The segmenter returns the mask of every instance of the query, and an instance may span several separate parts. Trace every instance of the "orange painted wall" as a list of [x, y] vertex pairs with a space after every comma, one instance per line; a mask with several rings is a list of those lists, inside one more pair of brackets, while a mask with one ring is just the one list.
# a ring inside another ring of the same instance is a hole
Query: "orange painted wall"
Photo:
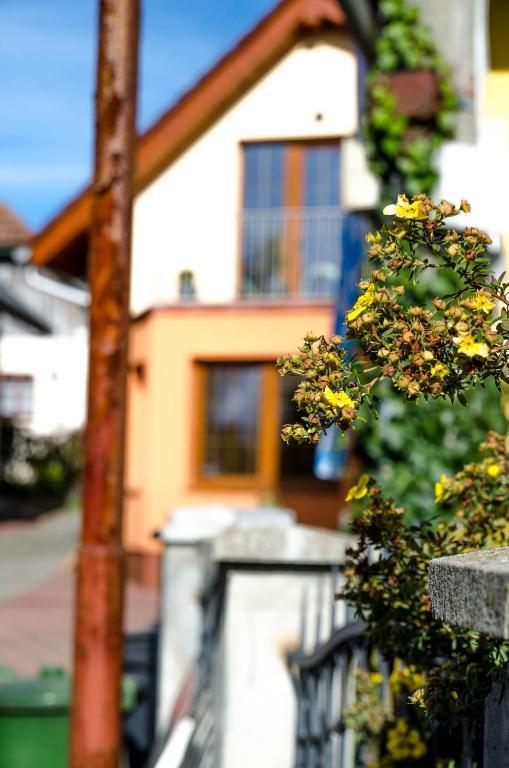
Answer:
[[269, 360], [294, 349], [305, 332], [329, 333], [332, 325], [332, 309], [330, 305], [294, 305], [284, 306], [177, 306], [153, 311], [132, 324], [130, 342], [130, 373], [128, 393], [128, 411], [125, 497], [126, 501], [125, 542], [128, 551], [153, 552], [159, 548], [152, 534], [163, 524], [170, 510], [177, 507], [218, 502], [241, 506], [253, 506], [260, 500], [256, 491], [201, 490], [192, 487], [192, 468], [193, 418], [196, 408], [193, 398], [193, 361], [201, 359], [234, 360]]

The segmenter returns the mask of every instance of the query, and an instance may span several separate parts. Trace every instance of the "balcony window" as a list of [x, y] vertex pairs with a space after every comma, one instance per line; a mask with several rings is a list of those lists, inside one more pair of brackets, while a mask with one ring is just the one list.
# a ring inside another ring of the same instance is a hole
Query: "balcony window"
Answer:
[[341, 214], [339, 193], [340, 163], [339, 142], [323, 142], [258, 143], [244, 145], [244, 192], [241, 230], [242, 254], [241, 295], [247, 298], [271, 298], [284, 297], [327, 298], [334, 295], [339, 281], [341, 265]]

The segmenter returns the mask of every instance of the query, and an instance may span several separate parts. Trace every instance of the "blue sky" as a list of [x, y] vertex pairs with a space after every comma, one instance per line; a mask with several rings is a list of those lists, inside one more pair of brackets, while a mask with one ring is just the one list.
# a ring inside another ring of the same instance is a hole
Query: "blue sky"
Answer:
[[[0, 47], [0, 199], [12, 206], [34, 230], [39, 228], [86, 183], [91, 173], [94, 75], [96, 42], [96, 16], [98, 0], [0, 0], [0, 28], [2, 32]], [[139, 125], [143, 130], [152, 122], [274, 4], [275, 0], [143, 0], [139, 108]]]

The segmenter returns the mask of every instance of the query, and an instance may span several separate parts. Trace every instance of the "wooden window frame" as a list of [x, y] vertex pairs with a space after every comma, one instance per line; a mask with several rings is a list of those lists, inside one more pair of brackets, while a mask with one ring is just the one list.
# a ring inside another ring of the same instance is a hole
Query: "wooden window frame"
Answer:
[[[191, 442], [191, 464], [192, 470], [191, 487], [199, 489], [271, 491], [277, 486], [279, 478], [279, 412], [280, 408], [278, 384], [279, 377], [274, 365], [274, 359], [215, 358], [211, 359], [193, 361], [193, 401], [196, 405], [193, 422], [193, 438]], [[223, 474], [212, 477], [204, 476], [201, 471], [205, 455], [206, 437], [205, 433], [207, 400], [206, 395], [208, 369], [215, 364], [225, 365], [232, 364], [256, 365], [261, 367], [261, 378], [260, 403], [256, 459], [256, 471], [251, 474]]]
[[[239, 189], [239, 197], [240, 201], [239, 210], [241, 214], [245, 211], [246, 154], [245, 148], [254, 145], [278, 143], [285, 145], [283, 164], [283, 195], [284, 203], [282, 210], [304, 208], [305, 187], [304, 182], [304, 165], [305, 149], [314, 146], [341, 146], [341, 136], [327, 136], [305, 139], [282, 139], [274, 138], [270, 139], [242, 141], [240, 145], [241, 161], [241, 169]], [[288, 222], [289, 259], [286, 265], [285, 276], [288, 293], [284, 300], [288, 301], [299, 294], [300, 274], [300, 253], [299, 249], [300, 231], [300, 222], [296, 220]], [[244, 268], [242, 225], [238, 229], [237, 283], [236, 290], [237, 296], [242, 295], [242, 288], [244, 283], [243, 266]]]

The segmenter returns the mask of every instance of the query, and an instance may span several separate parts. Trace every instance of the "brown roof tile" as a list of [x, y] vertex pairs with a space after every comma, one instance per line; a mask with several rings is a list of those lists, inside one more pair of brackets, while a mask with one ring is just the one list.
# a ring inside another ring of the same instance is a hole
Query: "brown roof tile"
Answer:
[[4, 247], [15, 246], [25, 244], [29, 241], [32, 233], [25, 223], [5, 204], [0, 201], [0, 247]]

